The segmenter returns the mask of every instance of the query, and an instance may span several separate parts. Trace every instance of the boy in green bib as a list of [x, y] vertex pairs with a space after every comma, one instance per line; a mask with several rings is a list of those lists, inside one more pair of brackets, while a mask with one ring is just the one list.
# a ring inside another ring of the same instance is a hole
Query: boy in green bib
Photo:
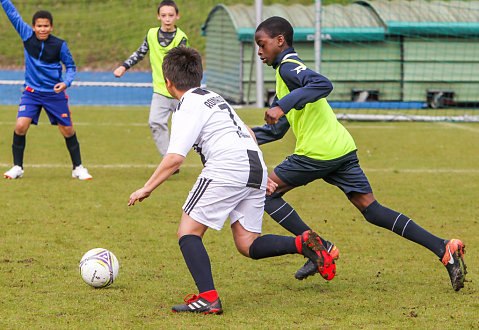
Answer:
[[113, 73], [117, 77], [121, 77], [128, 69], [136, 64], [143, 59], [148, 51], [150, 52], [150, 61], [152, 69], [152, 77], [154, 90], [150, 107], [149, 124], [151, 131], [157, 147], [162, 157], [165, 157], [169, 142], [168, 119], [173, 110], [177, 107], [178, 101], [170, 95], [167, 89], [163, 75], [162, 67], [163, 59], [166, 53], [173, 48], [180, 46], [189, 46], [188, 38], [184, 32], [174, 24], [180, 17], [179, 11], [176, 3], [172, 0], [163, 0], [158, 7], [158, 18], [161, 23], [161, 27], [150, 28], [143, 42], [140, 46], [122, 65], [115, 69]]
[[[427, 248], [439, 257], [449, 274], [453, 289], [457, 291], [463, 287], [467, 271], [463, 259], [465, 245], [458, 239], [446, 240], [435, 236], [419, 226], [407, 216], [383, 206], [375, 199], [370, 184], [359, 164], [354, 140], [344, 126], [339, 123], [326, 98], [332, 90], [332, 83], [325, 77], [307, 68], [298, 56], [293, 47], [293, 28], [288, 21], [280, 17], [270, 17], [258, 26], [255, 33], [255, 40], [259, 48], [258, 53], [262, 61], [276, 70], [276, 96], [270, 109], [265, 112], [266, 126], [253, 128], [259, 145], [281, 139], [291, 126], [297, 141], [293, 155], [289, 156], [268, 175], [278, 186], [274, 193], [266, 197], [265, 210], [272, 218], [292, 233], [299, 234], [310, 229], [302, 220], [296, 212], [282, 197], [288, 191], [316, 180], [321, 179], [341, 189], [350, 201], [362, 214], [368, 222], [392, 231]], [[318, 272], [307, 262], [294, 276], [301, 280]], [[322, 239], [323, 244], [335, 260], [339, 257], [339, 251], [333, 244]]]

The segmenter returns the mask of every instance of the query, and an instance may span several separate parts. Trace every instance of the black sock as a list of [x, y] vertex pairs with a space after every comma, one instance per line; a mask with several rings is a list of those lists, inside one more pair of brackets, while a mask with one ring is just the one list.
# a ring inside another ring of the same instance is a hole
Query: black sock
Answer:
[[180, 238], [179, 243], [184, 259], [200, 293], [212, 290], [215, 290], [212, 274], [210, 259], [200, 237], [196, 235], [185, 235]]
[[279, 194], [274, 193], [266, 197], [265, 202], [265, 211], [277, 222], [284, 228], [295, 235], [299, 235], [306, 231], [312, 229], [304, 223], [298, 214]]
[[19, 135], [14, 132], [13, 137], [12, 149], [13, 159], [14, 165], [17, 165], [23, 168], [23, 163], [24, 151], [26, 143], [26, 136], [24, 135]]
[[261, 236], [254, 240], [250, 247], [249, 252], [250, 258], [255, 259], [259, 259], [283, 255], [288, 254], [293, 254], [298, 253], [294, 237], [281, 236], [277, 235], [272, 235], [268, 234], [268, 235]]
[[[265, 211], [277, 222], [284, 228], [290, 232], [295, 235], [301, 235], [303, 232], [312, 229], [304, 223], [296, 211], [282, 198], [280, 194], [274, 193], [266, 197], [265, 202]], [[321, 237], [322, 244], [326, 246], [326, 241]]]
[[378, 226], [388, 229], [399, 235], [404, 237], [427, 248], [437, 255], [441, 259], [445, 252], [444, 240], [433, 235], [416, 224], [409, 217], [383, 206], [376, 201], [374, 201], [362, 212], [367, 221]]
[[71, 158], [73, 166], [73, 168], [75, 168], [80, 165], [82, 164], [80, 149], [79, 143], [77, 139], [76, 133], [75, 132], [72, 136], [67, 138], [65, 136], [66, 145], [69, 151]]

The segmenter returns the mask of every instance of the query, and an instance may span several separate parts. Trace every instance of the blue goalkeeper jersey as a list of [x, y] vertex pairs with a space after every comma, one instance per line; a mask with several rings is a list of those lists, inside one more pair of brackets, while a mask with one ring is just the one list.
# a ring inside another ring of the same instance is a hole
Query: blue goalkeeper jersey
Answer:
[[[37, 91], [44, 92], [53, 92], [53, 86], [60, 82], [64, 82], [69, 88], [75, 76], [76, 67], [71, 54], [65, 41], [51, 35], [45, 40], [39, 40], [36, 36], [31, 26], [24, 22], [22, 18], [10, 0], [0, 0], [6, 14], [14, 27], [19, 34], [24, 44], [25, 68], [25, 85]], [[64, 79], [62, 79], [62, 62], [65, 66], [66, 72]]]

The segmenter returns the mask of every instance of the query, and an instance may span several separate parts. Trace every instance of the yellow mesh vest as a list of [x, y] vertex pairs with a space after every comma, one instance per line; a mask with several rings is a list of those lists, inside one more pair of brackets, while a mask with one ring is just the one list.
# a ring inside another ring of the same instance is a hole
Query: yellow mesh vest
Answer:
[[[338, 158], [356, 149], [354, 141], [352, 137], [346, 129], [338, 121], [333, 111], [324, 97], [315, 102], [306, 104], [302, 110], [291, 109], [286, 115], [297, 141], [296, 144], [294, 154], [307, 156], [313, 159], [322, 160], [329, 160]], [[276, 69], [276, 93], [279, 100], [291, 92], [281, 77], [279, 71], [281, 65], [286, 62], [296, 63], [301, 66], [305, 67], [304, 63], [291, 59], [287, 59], [282, 61]]]
[[159, 44], [158, 39], [158, 30], [161, 28], [159, 27], [149, 29], [147, 35], [147, 39], [149, 47], [149, 56], [152, 69], [152, 78], [153, 82], [154, 92], [172, 98], [166, 88], [166, 84], [163, 76], [162, 67], [163, 59], [166, 53], [173, 48], [178, 46], [184, 37], [187, 41], [188, 47], [189, 45], [188, 39], [185, 33], [177, 27], [175, 37], [168, 46], [164, 47]]

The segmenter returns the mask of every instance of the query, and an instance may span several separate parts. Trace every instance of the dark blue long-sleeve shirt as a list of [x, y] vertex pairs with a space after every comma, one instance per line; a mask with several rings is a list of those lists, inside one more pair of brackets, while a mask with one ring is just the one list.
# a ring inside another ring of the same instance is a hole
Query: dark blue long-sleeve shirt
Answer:
[[[285, 62], [279, 67], [279, 73], [288, 88], [290, 93], [279, 100], [275, 97], [271, 107], [279, 106], [286, 115], [291, 109], [302, 110], [307, 103], [311, 103], [328, 96], [331, 92], [333, 88], [332, 83], [324, 76], [308, 68], [299, 68], [297, 63]], [[279, 119], [278, 124], [270, 125], [267, 124], [261, 127], [252, 128], [260, 145], [280, 139], [285, 135], [290, 126], [285, 116]], [[273, 68], [277, 69], [285, 57], [302, 62], [292, 47], [279, 54], [272, 64]]]
[[[24, 22], [22, 18], [10, 0], [0, 0], [5, 12], [16, 30], [19, 34], [24, 44], [25, 66], [25, 85], [30, 87], [35, 90], [43, 92], [53, 92], [53, 86], [60, 82], [64, 82], [69, 88], [75, 76], [76, 67], [71, 54], [65, 41], [56, 37], [51, 35], [45, 40], [39, 40], [36, 36], [31, 26]], [[65, 66], [66, 70], [65, 78], [62, 80], [62, 62]]]

